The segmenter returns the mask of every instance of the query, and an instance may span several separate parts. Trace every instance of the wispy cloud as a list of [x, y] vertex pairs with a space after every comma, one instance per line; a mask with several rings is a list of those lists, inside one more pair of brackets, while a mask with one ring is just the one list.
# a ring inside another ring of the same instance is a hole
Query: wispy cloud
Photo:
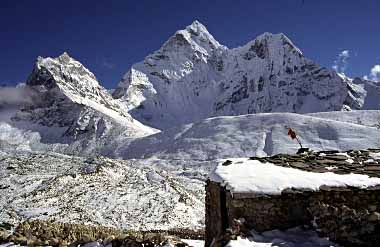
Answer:
[[348, 60], [350, 57], [350, 51], [348, 50], [343, 50], [343, 51], [339, 53], [335, 61], [334, 60], [334, 64], [332, 67], [336, 72], [344, 74], [347, 68], [348, 64]]
[[378, 64], [376, 65], [374, 65], [371, 70], [369, 75], [365, 75], [364, 78], [364, 79], [369, 80], [375, 81], [376, 82], [380, 82], [380, 65]]
[[109, 69], [113, 69], [115, 66], [115, 64], [109, 62], [105, 60], [104, 60], [101, 65], [106, 68]]
[[[34, 94], [35, 94], [30, 88], [25, 86], [19, 83], [17, 87], [4, 86], [6, 87], [0, 87], [0, 105], [6, 104], [7, 105], [20, 105], [22, 104], [31, 102]], [[5, 85], [7, 85], [7, 83], [0, 83], [0, 84]]]
[[110, 70], [114, 69], [116, 66], [116, 64], [111, 61], [113, 60], [109, 58], [111, 57], [105, 56], [101, 56], [99, 55], [95, 57], [96, 65], [102, 68]]

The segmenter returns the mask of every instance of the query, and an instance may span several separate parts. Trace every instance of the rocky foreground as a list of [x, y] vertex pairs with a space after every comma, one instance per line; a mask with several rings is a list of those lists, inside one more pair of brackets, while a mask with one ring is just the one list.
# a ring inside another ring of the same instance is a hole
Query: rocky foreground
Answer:
[[36, 220], [34, 221], [25, 221], [17, 226], [12, 232], [11, 230], [12, 226], [8, 224], [0, 225], [0, 244], [12, 242], [19, 245], [36, 246], [82, 246], [86, 244], [89, 246], [133, 246], [137, 247], [142, 246], [161, 246], [169, 244], [172, 246], [189, 246], [180, 239], [183, 238], [202, 239], [204, 233], [201, 231], [191, 231], [178, 229], [174, 231], [124, 231], [113, 228], [80, 224], [57, 223]]
[[100, 157], [88, 158], [67, 156], [54, 153], [30, 153], [24, 154], [0, 156], [0, 199], [0, 222], [12, 224], [16, 226], [26, 220], [35, 220], [59, 222], [68, 222], [77, 224], [96, 225], [139, 231], [164, 230], [183, 228], [198, 230], [203, 228], [204, 216], [204, 183], [196, 177], [192, 178], [192, 171], [185, 167], [156, 165], [157, 162], [145, 164], [135, 161], [127, 161], [111, 159]]

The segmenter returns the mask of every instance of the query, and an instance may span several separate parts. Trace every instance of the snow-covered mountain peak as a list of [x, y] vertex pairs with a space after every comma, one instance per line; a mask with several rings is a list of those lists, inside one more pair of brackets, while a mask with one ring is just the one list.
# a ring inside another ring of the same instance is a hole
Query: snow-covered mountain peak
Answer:
[[283, 46], [288, 46], [289, 49], [294, 50], [298, 51], [296, 52], [302, 55], [302, 51], [297, 47], [293, 44], [293, 43], [286, 35], [282, 33], [274, 34], [267, 32], [265, 32], [257, 37], [254, 41], [254, 42], [257, 41], [261, 42], [266, 41], [273, 45], [274, 45], [278, 46], [276, 47], [277, 49]]
[[104, 147], [118, 139], [112, 135], [116, 133], [126, 139], [139, 137], [156, 132], [154, 129], [148, 127], [133, 119], [128, 113], [110, 94], [107, 90], [100, 85], [93, 73], [86, 68], [78, 61], [71, 57], [66, 53], [54, 58], [38, 58], [31, 73], [26, 82], [26, 87], [33, 92], [33, 96], [30, 102], [26, 103], [12, 119], [14, 125], [21, 128], [39, 132], [42, 137], [43, 142], [52, 142], [50, 141], [69, 143], [73, 145], [82, 145], [78, 150], [80, 152], [84, 150], [92, 151], [93, 148], [104, 148], [99, 143], [104, 141], [108, 142]]
[[208, 34], [208, 31], [206, 27], [200, 22], [198, 20], [194, 20], [191, 25], [187, 26], [187, 28], [200, 29], [204, 32], [207, 32]]
[[275, 33], [265, 32], [259, 35], [253, 40], [251, 42], [257, 41], [270, 40], [278, 40], [282, 41], [284, 39], [288, 39], [285, 34], [281, 33], [273, 34]]
[[256, 37], [253, 41], [258, 40], [274, 40], [281, 41], [285, 43], [291, 43], [293, 44], [291, 40], [283, 33], [276, 33], [264, 32]]
[[208, 42], [208, 46], [209, 45], [214, 49], [221, 47], [221, 44], [211, 35], [207, 29], [203, 24], [196, 20], [191, 24], [192, 25], [187, 26], [185, 30], [189, 33], [190, 33], [193, 40], [198, 41], [197, 43], [203, 43]]
[[[167, 87], [177, 88], [175, 90], [181, 90], [183, 80], [187, 81], [189, 87], [197, 86], [194, 84], [202, 84], [207, 83], [203, 75], [193, 79], [191, 75], [200, 74], [201, 71], [206, 72], [211, 65], [216, 71], [219, 64], [214, 58], [228, 48], [219, 44], [207, 30], [199, 21], [195, 21], [183, 30], [178, 31], [165, 42], [160, 49], [149, 55], [142, 62], [134, 64], [130, 70], [124, 75], [116, 90], [113, 92], [113, 97], [125, 103], [128, 110], [132, 110], [137, 107], [143, 108], [149, 106], [142, 103], [157, 105], [159, 102], [147, 102], [153, 95], [160, 94], [160, 91], [167, 91]], [[181, 111], [182, 103], [169, 106], [174, 111]], [[205, 99], [205, 101], [196, 103], [198, 105], [207, 103], [211, 109], [212, 105], [210, 100]], [[198, 111], [199, 106], [195, 106], [193, 110], [194, 115], [198, 112], [203, 116], [202, 111]], [[160, 81], [161, 85], [157, 85], [154, 81]], [[214, 98], [211, 96], [203, 95], [206, 98]], [[182, 102], [186, 105], [189, 102]], [[145, 118], [150, 118], [148, 114]]]
[[[304, 56], [300, 49], [284, 34], [263, 33], [255, 39], [240, 47], [230, 49], [222, 45], [212, 37], [204, 25], [196, 21], [184, 29], [177, 31], [159, 50], [146, 57], [144, 61], [134, 64], [131, 69], [127, 72], [113, 95], [123, 103], [133, 117], [150, 126], [163, 129], [179, 124], [194, 122], [210, 116], [233, 115], [267, 112], [291, 112], [302, 113], [338, 110], [361, 109], [364, 104], [365, 92], [361, 88], [335, 72], [321, 66]], [[379, 109], [370, 107], [365, 109]]]
[[68, 54], [68, 52], [64, 51], [66, 52], [64, 52], [55, 59], [59, 60], [62, 63], [68, 64], [71, 63], [80, 63], [77, 61]]
[[254, 58], [264, 59], [268, 61], [273, 62], [281, 67], [284, 67], [285, 63], [293, 61], [299, 64], [301, 59], [305, 60], [302, 53], [300, 49], [296, 47], [288, 37], [282, 33], [274, 34], [266, 32], [260, 35], [255, 39], [249, 42], [244, 46], [232, 49], [235, 53], [243, 53], [245, 60], [250, 60]]
[[[86, 85], [86, 88], [93, 90], [101, 88], [94, 74], [82, 65], [80, 62], [69, 56], [68, 52], [65, 52], [59, 56], [55, 58], [47, 57], [48, 58], [38, 57], [33, 71], [26, 83], [27, 85], [32, 86], [38, 85], [51, 86], [55, 85], [49, 85], [53, 80], [56, 84], [56, 86], [61, 86], [71, 84], [72, 87], [79, 84]], [[36, 76], [39, 75], [40, 77]]]
[[[200, 35], [211, 36], [211, 34], [210, 34], [205, 26], [197, 20], [194, 20], [192, 24], [188, 25], [185, 29], [187, 31], [195, 35], [196, 36]], [[180, 29], [179, 31], [181, 31]], [[182, 31], [184, 31], [183, 29]]]
[[[37, 61], [31, 74], [28, 78], [26, 84], [28, 86], [34, 87], [41, 92], [50, 90], [56, 94], [67, 98], [73, 102], [83, 105], [89, 106], [93, 108], [97, 108], [96, 105], [102, 106], [118, 112], [120, 112], [117, 105], [107, 90], [100, 85], [93, 73], [86, 68], [78, 61], [71, 57], [66, 52], [55, 58], [48, 57], [46, 58], [38, 57]], [[127, 117], [128, 114], [124, 116]]]
[[210, 34], [205, 26], [198, 21], [194, 21], [193, 23], [182, 30], [178, 30], [175, 34], [166, 41], [159, 51], [162, 53], [169, 53], [174, 51], [176, 52], [180, 50], [185, 52], [189, 50], [192, 52], [196, 52], [201, 54], [204, 56], [210, 56], [215, 49], [222, 48], [224, 47]]

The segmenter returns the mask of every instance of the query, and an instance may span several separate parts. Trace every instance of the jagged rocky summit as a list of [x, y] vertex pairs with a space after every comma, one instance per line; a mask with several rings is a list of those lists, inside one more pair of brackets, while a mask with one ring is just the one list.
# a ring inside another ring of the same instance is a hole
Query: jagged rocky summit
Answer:
[[[148, 56], [141, 62], [135, 64], [125, 75], [112, 95], [127, 107], [129, 112], [133, 117], [150, 126], [163, 129], [179, 124], [195, 122], [208, 117], [227, 115], [236, 115], [267, 112], [290, 112], [303, 113], [357, 109], [371, 105], [372, 109], [378, 109], [380, 104], [366, 104], [366, 91], [364, 87], [365, 81], [358, 79], [352, 80], [329, 69], [325, 68], [306, 58], [300, 50], [283, 34], [264, 33], [249, 43], [241, 47], [230, 49], [220, 44], [207, 30], [200, 22], [196, 21], [183, 30], [177, 31], [159, 50]], [[376, 94], [380, 91], [376, 87]]]
[[31, 101], [24, 105], [20, 111], [11, 119], [16, 127], [25, 127], [40, 132], [43, 143], [53, 143], [70, 144], [76, 152], [86, 150], [91, 153], [96, 149], [106, 149], [116, 144], [117, 139], [125, 143], [127, 139], [133, 139], [154, 133], [155, 130], [142, 124], [138, 121], [133, 119], [111, 95], [107, 90], [100, 85], [93, 73], [84, 67], [81, 63], [70, 57], [66, 52], [56, 58], [38, 58], [33, 70], [26, 82], [26, 86], [31, 93], [32, 97]]

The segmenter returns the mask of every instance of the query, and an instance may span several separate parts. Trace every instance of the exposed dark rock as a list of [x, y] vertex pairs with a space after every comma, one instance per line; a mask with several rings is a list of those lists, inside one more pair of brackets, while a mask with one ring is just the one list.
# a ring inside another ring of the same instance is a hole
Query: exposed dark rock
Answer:
[[377, 148], [369, 150], [350, 150], [345, 152], [345, 154], [335, 150], [316, 152], [309, 151], [294, 155], [280, 154], [270, 157], [252, 157], [249, 159], [257, 160], [264, 162], [269, 162], [280, 166], [291, 167], [307, 171], [318, 172], [325, 172], [329, 171], [327, 168], [331, 169], [334, 173], [343, 174], [355, 173], [360, 174], [366, 174], [372, 176], [380, 177], [380, 160], [373, 159], [369, 156], [370, 152], [378, 152]]
[[15, 232], [11, 235], [4, 229], [0, 227], [0, 242], [13, 242], [20, 245], [37, 246], [49, 245], [52, 246], [81, 246], [85, 244], [97, 241], [103, 245], [112, 244], [113, 247], [130, 246], [140, 247], [147, 246], [161, 246], [170, 243], [171, 245], [180, 247], [189, 245], [181, 241], [181, 238], [189, 238], [198, 239], [203, 237], [203, 233], [199, 232], [193, 232], [188, 230], [166, 231], [152, 231], [148, 232], [126, 231], [106, 227], [64, 223], [56, 223], [45, 221], [36, 221], [26, 221], [17, 226]]

